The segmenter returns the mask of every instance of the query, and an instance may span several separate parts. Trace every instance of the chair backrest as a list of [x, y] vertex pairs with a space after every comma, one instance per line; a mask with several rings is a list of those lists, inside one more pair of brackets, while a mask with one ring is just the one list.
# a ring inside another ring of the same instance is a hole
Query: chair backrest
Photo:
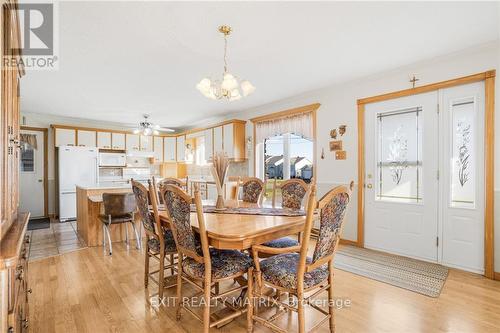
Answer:
[[285, 208], [296, 209], [300, 209], [302, 205], [302, 201], [306, 194], [308, 190], [309, 186], [301, 179], [291, 179], [284, 181], [280, 184], [282, 199], [282, 207]]
[[159, 189], [161, 190], [162, 187], [168, 184], [175, 185], [181, 188], [185, 185], [184, 182], [179, 179], [170, 177], [171, 178], [165, 178], [158, 182]]
[[319, 234], [313, 256], [313, 263], [326, 258], [333, 256], [338, 247], [344, 223], [346, 213], [351, 197], [353, 182], [351, 182], [350, 186], [339, 186], [334, 188], [327, 193], [319, 200], [318, 204], [320, 225], [319, 230]]
[[154, 236], [158, 238], [159, 233], [159, 229], [157, 230], [156, 222], [153, 215], [149, 210], [149, 201], [148, 203], [149, 192], [147, 188], [143, 185], [137, 181], [131, 180], [132, 189], [135, 196], [136, 202], [141, 219], [143, 225], [146, 232], [149, 236]]
[[242, 200], [246, 202], [255, 203], [259, 203], [263, 193], [264, 187], [264, 183], [259, 178], [253, 177], [244, 178], [241, 182], [242, 190]]
[[198, 215], [198, 222], [200, 238], [196, 237], [195, 232], [192, 227], [190, 218], [191, 214], [191, 205], [193, 198], [177, 186], [168, 184], [162, 187], [161, 195], [163, 196], [166, 210], [170, 220], [171, 227], [178, 251], [183, 254], [194, 259], [199, 262], [204, 262], [204, 257], [209, 256], [208, 241], [203, 216], [203, 209], [201, 203], [201, 198], [198, 190], [196, 187], [195, 196], [199, 202], [195, 202]]
[[105, 215], [111, 215], [111, 217], [117, 216], [121, 216], [132, 213], [136, 210], [136, 206], [137, 208], [135, 197], [133, 193], [102, 193], [104, 208]]

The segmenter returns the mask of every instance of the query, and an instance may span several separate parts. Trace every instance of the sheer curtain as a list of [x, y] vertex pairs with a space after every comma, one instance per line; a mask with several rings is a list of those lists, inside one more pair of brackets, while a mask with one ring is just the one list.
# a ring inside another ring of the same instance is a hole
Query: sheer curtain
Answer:
[[287, 133], [292, 133], [303, 137], [310, 140], [313, 140], [313, 123], [312, 112], [309, 112], [301, 114], [259, 122], [255, 124], [256, 130], [256, 136], [255, 140], [256, 144], [263, 143], [266, 138]]

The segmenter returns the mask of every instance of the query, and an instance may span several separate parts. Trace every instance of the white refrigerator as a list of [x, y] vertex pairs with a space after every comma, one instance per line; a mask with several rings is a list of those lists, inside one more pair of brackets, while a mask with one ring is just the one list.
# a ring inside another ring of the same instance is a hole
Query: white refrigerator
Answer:
[[76, 185], [86, 186], [98, 183], [98, 147], [92, 147], [60, 146], [58, 149], [58, 165], [59, 211], [59, 218], [61, 222], [76, 219]]

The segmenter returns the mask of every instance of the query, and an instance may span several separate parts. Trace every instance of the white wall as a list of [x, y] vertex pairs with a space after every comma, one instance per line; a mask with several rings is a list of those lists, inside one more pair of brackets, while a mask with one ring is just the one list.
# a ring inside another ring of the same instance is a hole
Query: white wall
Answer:
[[[24, 126], [40, 127], [49, 129], [48, 134], [48, 183], [49, 201], [48, 206], [49, 214], [54, 214], [56, 205], [55, 204], [55, 171], [54, 164], [55, 160], [54, 145], [53, 139], [54, 135], [53, 131], [50, 127], [51, 124], [72, 125], [77, 126], [98, 128], [122, 130], [126, 128], [117, 123], [94, 121], [85, 119], [55, 116], [46, 114], [28, 113], [21, 111], [21, 125]], [[21, 98], [21, 110], [22, 108], [22, 96]]]
[[[317, 171], [318, 191], [320, 196], [329, 188], [338, 184], [347, 183], [351, 180], [357, 181], [357, 100], [363, 98], [399, 90], [410, 88], [409, 75], [416, 72], [419, 79], [418, 85], [423, 85], [464, 76], [499, 68], [500, 60], [500, 48], [498, 42], [486, 45], [426, 61], [372, 76], [306, 93], [260, 107], [251, 109], [231, 115], [230, 118], [248, 119], [261, 115], [318, 102], [322, 104], [317, 113]], [[335, 128], [343, 124], [347, 124], [347, 132], [343, 137], [344, 147], [347, 152], [347, 160], [341, 161], [335, 160], [333, 153], [329, 152], [328, 146], [330, 129]], [[357, 204], [356, 199], [351, 205], [344, 231], [344, 239], [357, 240]], [[496, 121], [495, 174], [500, 175], [500, 103], [496, 102]], [[500, 206], [497, 205], [495, 224], [496, 234], [495, 258], [497, 271], [500, 271]], [[253, 124], [248, 121], [246, 130], [247, 136], [251, 136], [253, 132]], [[250, 160], [249, 166], [251, 175], [253, 171], [253, 152], [249, 152], [248, 156]], [[496, 194], [500, 192], [500, 176], [495, 179]], [[499, 82], [496, 83], [496, 96], [500, 96]], [[322, 148], [325, 152], [325, 160], [320, 158]]]

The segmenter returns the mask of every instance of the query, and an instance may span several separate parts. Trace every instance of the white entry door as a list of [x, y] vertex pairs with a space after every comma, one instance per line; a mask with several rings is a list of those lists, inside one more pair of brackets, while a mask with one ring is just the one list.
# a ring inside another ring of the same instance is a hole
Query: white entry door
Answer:
[[32, 146], [28, 144], [21, 144], [20, 166], [20, 210], [23, 211], [30, 212], [32, 218], [40, 217], [44, 217], [45, 213], [44, 209], [45, 205], [44, 186], [44, 132], [40, 131], [25, 130], [21, 130], [21, 133], [25, 134], [36, 135], [36, 149]]
[[483, 274], [484, 270], [484, 193], [485, 189], [484, 158], [484, 82], [480, 82], [446, 89], [440, 91], [442, 110], [442, 141], [443, 151], [441, 163], [443, 172], [441, 185], [442, 227], [442, 255], [441, 262], [445, 265]]
[[365, 164], [366, 168], [365, 183], [365, 247], [430, 261], [438, 261], [438, 174], [439, 161], [438, 156], [438, 92], [432, 92], [365, 105]]

